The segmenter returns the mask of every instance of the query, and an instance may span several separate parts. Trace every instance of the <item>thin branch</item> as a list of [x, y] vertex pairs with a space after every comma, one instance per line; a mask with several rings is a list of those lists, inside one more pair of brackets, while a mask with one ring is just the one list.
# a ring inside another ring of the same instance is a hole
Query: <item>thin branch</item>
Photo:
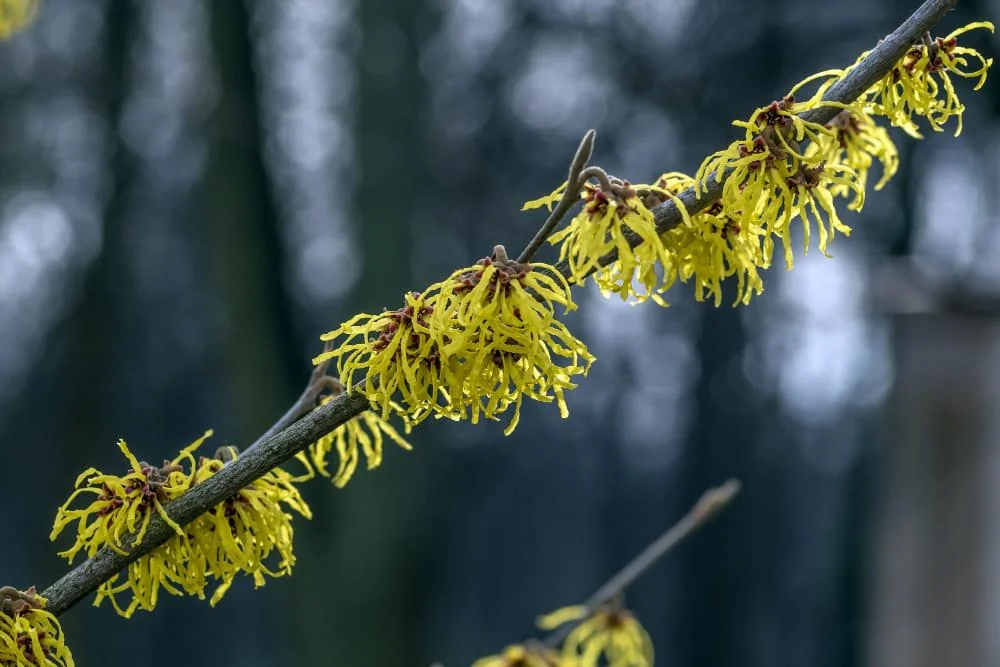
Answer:
[[[706, 491], [688, 513], [598, 589], [584, 604], [586, 611], [584, 618], [588, 617], [600, 608], [618, 596], [662, 557], [725, 508], [739, 492], [740, 484], [738, 480], [730, 479], [720, 486]], [[545, 639], [545, 645], [551, 648], [562, 642], [577, 623], [568, 623]]]
[[[339, 394], [343, 392], [344, 387], [339, 380], [326, 374], [331, 360], [327, 359], [313, 368], [308, 382], [302, 393], [283, 415], [262, 435], [246, 450], [248, 451], [259, 446], [294, 423], [314, 409], [319, 396], [327, 391]], [[331, 341], [325, 341], [322, 353], [331, 351]]]
[[[358, 392], [343, 394], [307, 414], [280, 431], [255, 443], [234, 462], [212, 477], [164, 507], [168, 515], [179, 524], [185, 525], [306, 448], [310, 444], [368, 409], [368, 401]], [[929, 29], [953, 6], [955, 0], [927, 0], [903, 25], [880, 43], [866, 59], [828, 92], [826, 99], [847, 103], [853, 100], [891, 70], [912, 42]], [[142, 543], [125, 556], [105, 548], [64, 575], [41, 594], [48, 599], [47, 609], [57, 615], [64, 612], [132, 562], [167, 541], [174, 532], [155, 514]], [[723, 182], [712, 179], [708, 184], [708, 191], [698, 198], [693, 188], [683, 192], [678, 196], [690, 213], [698, 213], [720, 197]], [[681, 215], [672, 200], [653, 208], [658, 231], [663, 232], [680, 223]], [[823, 123], [833, 117], [839, 109], [813, 109], [803, 115], [808, 121]], [[601, 259], [603, 265], [615, 260], [613, 253]], [[639, 239], [630, 239], [631, 245], [636, 245]]]
[[[892, 33], [881, 41], [870, 53], [841, 80], [830, 88], [824, 96], [824, 100], [847, 104], [854, 101], [892, 70], [895, 65], [905, 54], [911, 45], [943, 18], [946, 13], [953, 8], [958, 0], [927, 0]], [[706, 189], [699, 194], [696, 188], [689, 188], [676, 195], [691, 216], [706, 209], [721, 197], [723, 185], [729, 173], [725, 173], [720, 180], [711, 175], [705, 185]], [[674, 200], [668, 200], [652, 209], [656, 223], [656, 231], [661, 234], [680, 224], [683, 218]], [[802, 112], [801, 118], [809, 122], [823, 124], [832, 119], [841, 109], [834, 107], [818, 107]], [[641, 242], [641, 238], [629, 230], [625, 230], [625, 238], [633, 248]], [[600, 265], [604, 266], [616, 260], [618, 255], [617, 251], [613, 251], [600, 259]], [[569, 279], [570, 273], [568, 263], [564, 261], [556, 264], [556, 269]]]
[[583, 137], [569, 168], [566, 188], [560, 200], [540, 229], [518, 257], [517, 262], [522, 263], [528, 262], [540, 248], [571, 207], [575, 204], [584, 179], [580, 178], [580, 174], [586, 166], [592, 153], [595, 137], [595, 130], [591, 129]]

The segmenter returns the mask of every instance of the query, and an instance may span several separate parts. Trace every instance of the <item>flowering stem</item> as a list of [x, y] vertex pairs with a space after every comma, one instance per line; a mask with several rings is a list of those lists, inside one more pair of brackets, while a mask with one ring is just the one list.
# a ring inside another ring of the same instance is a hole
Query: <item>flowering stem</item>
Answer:
[[[927, 0], [894, 31], [882, 40], [867, 56], [826, 92], [823, 100], [847, 104], [853, 102], [887, 74], [905, 54], [911, 45], [943, 18], [945, 14], [955, 6], [957, 0]], [[721, 197], [724, 183], [728, 175], [728, 170], [719, 180], [712, 176], [700, 189], [693, 187], [685, 190], [676, 196], [692, 216], [704, 210]], [[656, 230], [661, 234], [678, 225], [684, 220], [674, 200], [668, 200], [652, 209], [656, 223]], [[833, 106], [820, 106], [803, 112], [800, 116], [804, 121], [824, 125], [842, 110]], [[623, 234], [630, 246], [634, 247], [642, 241], [639, 236], [626, 229]], [[618, 255], [616, 250], [600, 258], [599, 265], [604, 266], [615, 261]], [[557, 263], [556, 267], [568, 280], [571, 273], [567, 261]]]
[[518, 263], [525, 263], [530, 261], [572, 206], [576, 203], [577, 197], [585, 179], [580, 177], [592, 153], [596, 132], [591, 128], [584, 136], [570, 165], [566, 188], [560, 200], [534, 237], [518, 257]]
[[[596, 591], [584, 604], [586, 611], [580, 621], [588, 617], [601, 607], [622, 594], [626, 588], [642, 575], [663, 556], [728, 505], [738, 493], [741, 487], [739, 480], [731, 479], [720, 486], [706, 491], [687, 514], [658, 538]], [[545, 645], [555, 647], [565, 638], [576, 624], [568, 623], [545, 639]]]
[[[230, 497], [320, 438], [368, 409], [368, 401], [359, 391], [345, 393], [317, 408], [258, 446], [243, 453], [237, 460], [164, 507], [171, 519], [183, 526]], [[131, 563], [165, 542], [175, 533], [158, 515], [154, 514], [141, 544], [124, 556], [106, 547], [95, 555], [74, 568], [41, 593], [48, 600], [46, 610], [58, 616], [94, 591], [102, 584]]]
[[[307, 403], [301, 398], [278, 423], [289, 423], [284, 429], [268, 429], [273, 435], [260, 438], [235, 462], [165, 507], [167, 514], [180, 525], [185, 525], [304, 449], [314, 442], [368, 409], [368, 401], [359, 391], [343, 394], [297, 418], [297, 412]], [[846, 103], [853, 101], [891, 70], [912, 42], [932, 27], [955, 4], [955, 0], [927, 0], [900, 27], [885, 39], [842, 80], [830, 88], [824, 99]], [[106, 548], [74, 568], [41, 593], [48, 601], [46, 609], [56, 615], [61, 614], [131, 563], [168, 540], [174, 532], [158, 515], [154, 515], [141, 545], [124, 556]], [[710, 179], [700, 194], [692, 187], [677, 196], [691, 215], [701, 211], [720, 198], [724, 177], [720, 180]], [[531, 258], [575, 201], [575, 197], [564, 196], [543, 227], [518, 259], [523, 262]], [[679, 224], [682, 218], [676, 205], [669, 200], [653, 209], [658, 231], [662, 233]], [[592, 130], [585, 135], [572, 166], [574, 178], [567, 184], [567, 190], [578, 184], [578, 177], [590, 155], [594, 139]], [[824, 124], [840, 111], [830, 107], [812, 109], [802, 114], [802, 119]], [[600, 259], [602, 266], [614, 261], [616, 254], [612, 253]], [[629, 236], [629, 243], [636, 246], [640, 239]], [[566, 276], [569, 268], [561, 263], [558, 267]], [[668, 533], [655, 544], [667, 542]]]

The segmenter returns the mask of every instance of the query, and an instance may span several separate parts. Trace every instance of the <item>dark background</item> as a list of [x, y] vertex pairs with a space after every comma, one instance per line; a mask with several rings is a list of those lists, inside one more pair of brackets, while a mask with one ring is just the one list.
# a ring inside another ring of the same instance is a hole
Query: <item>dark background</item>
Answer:
[[[43, 0], [38, 23], [0, 47], [0, 484], [0, 583], [43, 588], [66, 570], [47, 537], [55, 509], [84, 467], [123, 468], [115, 441], [123, 436], [140, 456], [156, 461], [214, 427], [214, 445], [250, 443], [298, 396], [323, 333], [357, 311], [375, 312], [504, 243], [515, 253], [532, 236], [543, 216], [518, 213], [521, 203], [555, 188], [583, 131], [598, 129], [594, 162], [633, 181], [649, 181], [665, 170], [694, 171], [704, 155], [735, 137], [729, 124], [815, 71], [850, 63], [916, 8], [915, 0], [829, 2], [702, 0], [257, 0]], [[959, 646], [935, 664], [989, 664], [1000, 613], [1000, 534], [988, 519], [998, 504], [982, 471], [1000, 470], [995, 450], [996, 309], [1000, 86], [992, 79], [979, 94], [958, 83], [968, 108], [963, 136], [933, 135], [918, 144], [895, 132], [904, 161], [898, 177], [859, 214], [843, 214], [856, 233], [833, 244], [834, 261], [814, 251], [791, 271], [768, 270], [765, 294], [743, 309], [694, 304], [689, 285], [672, 292], [672, 308], [631, 307], [584, 290], [569, 324], [599, 358], [589, 378], [569, 396], [571, 418], [562, 422], [553, 406], [528, 404], [515, 435], [504, 439], [501, 424], [426, 423], [413, 433], [411, 454], [391, 447], [377, 473], [360, 472], [343, 492], [315, 481], [304, 488], [316, 517], [296, 522], [296, 572], [257, 591], [240, 581], [219, 606], [173, 597], [128, 621], [84, 602], [61, 618], [79, 665], [237, 665], [458, 666], [532, 635], [535, 615], [579, 601], [687, 510], [705, 488], [738, 476], [745, 490], [733, 507], [648, 573], [627, 596], [654, 639], [660, 665], [761, 666], [921, 665], [920, 641]], [[963, 0], [939, 29], [942, 35], [973, 19], [998, 19], [998, 4]], [[933, 616], [955, 590], [954, 607], [976, 621], [943, 626]], [[998, 44], [984, 33], [968, 39], [991, 56]], [[983, 577], [958, 589], [949, 578], [969, 571]], [[906, 525], [916, 543], [894, 557]], [[935, 428], [915, 427], [933, 413]]]

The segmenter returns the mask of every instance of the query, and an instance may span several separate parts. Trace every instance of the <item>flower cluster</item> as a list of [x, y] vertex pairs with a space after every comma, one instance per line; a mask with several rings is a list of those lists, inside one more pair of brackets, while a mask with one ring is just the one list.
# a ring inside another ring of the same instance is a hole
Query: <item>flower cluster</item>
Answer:
[[503, 246], [496, 246], [493, 254], [475, 265], [459, 269], [443, 281], [430, 286], [422, 293], [408, 293], [405, 307], [377, 315], [359, 315], [322, 337], [337, 344], [313, 360], [318, 364], [335, 358], [338, 373], [347, 386], [352, 386], [356, 373], [366, 373], [360, 389], [384, 420], [392, 413], [400, 414], [408, 424], [417, 424], [431, 415], [457, 420], [497, 419], [513, 405], [513, 416], [505, 431], [508, 435], [516, 427], [523, 398], [557, 403], [564, 418], [568, 413], [563, 391], [573, 388], [572, 376], [586, 374], [593, 359], [586, 347], [556, 317], [557, 305], [567, 311], [575, 309], [566, 280], [551, 265], [522, 263], [508, 259]]
[[[292, 516], [285, 509], [291, 510], [308, 519], [312, 517], [311, 511], [295, 486], [293, 477], [280, 468], [274, 468], [186, 526], [186, 538], [190, 546], [191, 561], [189, 565], [220, 582], [209, 602], [214, 606], [225, 595], [237, 575], [242, 573], [252, 577], [256, 587], [264, 586], [267, 577], [278, 577], [290, 574], [294, 565]], [[223, 447], [211, 458], [201, 458], [192, 476], [192, 485], [202, 483], [222, 470], [224, 466], [238, 459], [239, 453], [235, 447]]]
[[[869, 171], [877, 161], [882, 173], [874, 188], [879, 191], [898, 170], [899, 154], [886, 129], [876, 123], [881, 116], [919, 138], [915, 117], [924, 116], [935, 131], [952, 116], [957, 116], [959, 134], [964, 107], [957, 98], [951, 75], [976, 79], [976, 90], [984, 84], [991, 61], [976, 50], [958, 45], [958, 36], [975, 28], [994, 29], [991, 23], [977, 21], [936, 40], [928, 37], [913, 45], [893, 70], [850, 105], [824, 99], [829, 90], [853, 69], [824, 71], [804, 79], [782, 98], [755, 110], [746, 121], [733, 122], [745, 135], [704, 160], [693, 178], [672, 171], [652, 185], [637, 185], [609, 177], [593, 166], [582, 173], [599, 181], [579, 183], [583, 209], [549, 240], [559, 245], [570, 279], [580, 284], [590, 274], [604, 294], [616, 293], [637, 303], [649, 299], [664, 306], [663, 292], [675, 283], [694, 281], [696, 299], [722, 303], [722, 282], [735, 275], [738, 281], [735, 304], [747, 303], [764, 288], [759, 271], [771, 266], [776, 239], [781, 242], [786, 267], [793, 268], [792, 238], [794, 222], [800, 222], [806, 252], [816, 231], [819, 249], [825, 256], [835, 235], [851, 233], [836, 207], [836, 199], [848, 199], [847, 209], [856, 212], [863, 208]], [[716, 182], [722, 182], [720, 200], [690, 216], [680, 196], [684, 190], [702, 195]], [[658, 235], [654, 210], [670, 198], [681, 212], [682, 223]], [[566, 182], [552, 194], [526, 203], [523, 208], [553, 207], [570, 185]], [[832, 107], [840, 112], [825, 125], [808, 119], [808, 114]]]
[[6, 40], [33, 21], [38, 11], [39, 0], [0, 0], [0, 40]]
[[12, 667], [73, 667], [75, 663], [65, 642], [62, 630], [55, 616], [44, 609], [46, 600], [37, 595], [34, 586], [23, 592], [9, 586], [0, 587], [0, 665]]
[[[413, 291], [404, 294], [404, 305], [395, 311], [384, 311], [378, 315], [358, 314], [321, 338], [330, 344], [330, 349], [315, 358], [312, 363], [319, 364], [335, 358], [337, 365], [337, 373], [346, 386], [353, 387], [357, 374], [364, 374], [362, 392], [384, 420], [394, 411], [414, 425], [452, 400], [448, 388], [461, 387], [461, 381], [456, 368], [442, 360], [438, 342], [440, 335], [432, 334], [429, 319], [436, 306], [439, 296], [430, 289], [423, 294]], [[395, 403], [396, 396], [402, 405]]]
[[769, 268], [776, 236], [782, 242], [786, 267], [793, 268], [793, 257], [791, 241], [792, 223], [801, 219], [805, 246], [808, 251], [813, 220], [819, 233], [819, 250], [828, 255], [827, 246], [838, 231], [846, 235], [851, 231], [842, 221], [833, 203], [834, 191], [854, 193], [855, 197], [847, 208], [858, 212], [864, 204], [863, 183], [855, 170], [842, 161], [828, 160], [825, 152], [802, 150], [802, 142], [808, 140], [811, 145], [824, 145], [836, 139], [835, 129], [802, 119], [801, 112], [831, 104], [822, 100], [822, 94], [842, 73], [838, 71], [829, 71], [803, 81], [793, 91], [820, 77], [827, 79], [810, 98], [798, 103], [792, 94], [755, 111], [749, 121], [733, 123], [745, 129], [745, 137], [705, 159], [695, 178], [703, 188], [710, 177], [720, 181], [727, 174], [720, 200], [722, 209], [741, 231], [745, 228], [759, 228], [763, 252], [756, 258], [761, 268]]
[[[923, 117], [934, 131], [942, 131], [945, 123], [952, 117], [957, 117], [956, 137], [961, 133], [964, 107], [957, 95], [951, 75], [978, 80], [973, 90], [979, 90], [984, 84], [992, 61], [974, 49], [958, 45], [958, 36], [975, 29], [994, 31], [994, 24], [985, 21], [972, 23], [954, 31], [947, 36], [931, 39], [929, 33], [918, 43], [914, 44], [888, 75], [875, 84], [865, 95], [870, 112], [887, 118], [892, 125], [900, 128], [915, 139], [922, 136], [913, 116]], [[867, 52], [858, 59], [859, 63], [867, 56]], [[975, 63], [970, 69], [970, 60]]]
[[[312, 443], [306, 450], [298, 453], [295, 458], [306, 467], [307, 473], [295, 481], [302, 481], [313, 478], [317, 473], [321, 476], [330, 478], [332, 483], [338, 488], [343, 488], [349, 481], [357, 469], [361, 454], [364, 455], [368, 471], [376, 468], [381, 464], [385, 437], [404, 449], [411, 450], [411, 446], [387, 420], [374, 412], [366, 411]], [[337, 469], [333, 474], [329, 470], [329, 457], [335, 449], [339, 460]], [[334, 396], [327, 396], [322, 399], [321, 404], [329, 402]], [[410, 431], [409, 423], [404, 424], [406, 432]]]
[[[121, 554], [126, 554], [129, 548], [141, 544], [154, 513], [158, 515], [179, 534], [184, 531], [165, 513], [164, 504], [186, 492], [191, 486], [190, 474], [185, 473], [181, 464], [212, 433], [209, 432], [182, 451], [178, 457], [158, 467], [138, 460], [130, 450], [124, 440], [119, 440], [118, 446], [130, 465], [129, 471], [121, 476], [103, 473], [95, 468], [89, 468], [77, 477], [74, 491], [59, 510], [50, 536], [53, 540], [73, 522], [77, 522], [76, 537], [73, 546], [59, 554], [71, 563], [81, 550], [92, 558], [104, 545]], [[74, 502], [85, 495], [94, 495], [93, 500], [82, 508], [70, 509]]]
[[559, 654], [540, 645], [518, 645], [507, 646], [502, 653], [482, 658], [473, 663], [473, 667], [557, 667], [564, 666], [569, 667], [567, 663], [562, 662]]
[[[559, 260], [567, 263], [569, 279], [581, 285], [590, 274], [604, 295], [617, 294], [624, 300], [631, 297], [637, 303], [650, 299], [659, 304], [665, 304], [660, 294], [670, 287], [656, 267], [668, 264], [667, 252], [657, 232], [654, 216], [639, 195], [643, 188], [598, 172], [598, 185], [585, 181], [580, 190], [583, 207], [567, 226], [548, 237], [549, 243], [560, 244]], [[545, 206], [550, 210], [560, 199], [568, 184], [564, 184], [550, 195], [525, 203], [521, 210], [529, 210]], [[607, 263], [606, 258], [612, 253], [617, 253], [615, 261]]]
[[622, 608], [618, 602], [612, 602], [594, 611], [582, 605], [562, 608], [538, 619], [537, 624], [540, 629], [552, 631], [572, 623], [568, 629], [562, 628], [564, 638], [558, 650], [552, 650], [537, 642], [508, 646], [502, 653], [482, 658], [474, 663], [473, 667], [650, 667], [654, 664], [654, 652], [651, 638], [632, 613]]
[[[899, 164], [899, 154], [886, 129], [878, 125], [862, 100], [841, 111], [825, 126], [834, 132], [820, 136], [807, 147], [807, 156], [811, 158], [818, 157], [830, 165], [846, 167], [856, 173], [859, 187], [863, 190], [866, 186], [869, 171], [876, 160], [880, 163], [882, 175], [874, 187], [877, 192], [896, 174]], [[849, 197], [852, 189], [835, 183], [829, 190], [836, 197]]]
[[[292, 484], [292, 476], [277, 467], [183, 528], [172, 520], [164, 509], [164, 505], [211, 477], [239, 455], [234, 448], [223, 448], [213, 457], [194, 457], [194, 453], [211, 434], [211, 430], [158, 468], [137, 459], [122, 440], [118, 445], [131, 466], [125, 475], [106, 474], [92, 468], [77, 477], [76, 489], [58, 511], [50, 538], [54, 539], [75, 523], [75, 543], [59, 554], [71, 562], [82, 552], [91, 558], [104, 546], [123, 554], [141, 544], [155, 512], [175, 533], [169, 540], [128, 565], [124, 576], [117, 574], [98, 588], [95, 605], [108, 598], [118, 613], [128, 618], [138, 609], [153, 610], [162, 590], [174, 595], [195, 595], [203, 600], [208, 583], [213, 580], [219, 584], [211, 599], [213, 605], [221, 599], [239, 572], [252, 576], [257, 586], [263, 585], [265, 577], [288, 574], [293, 564], [291, 516], [284, 510], [285, 506], [309, 518], [312, 513]], [[89, 504], [74, 508], [77, 499], [85, 495], [95, 496]], [[268, 565], [274, 552], [279, 556], [275, 570]], [[129, 597], [124, 604], [118, 598]]]
[[[735, 275], [738, 283], [737, 303], [748, 303], [754, 294], [760, 294], [764, 287], [757, 268], [764, 265], [761, 242], [762, 230], [753, 219], [739, 219], [728, 213], [721, 202], [715, 202], [709, 208], [695, 215], [683, 215], [682, 223], [662, 234], [663, 242], [673, 260], [666, 270], [672, 271], [681, 282], [694, 281], [696, 300], [700, 302], [711, 296], [717, 306], [722, 302], [722, 281]], [[666, 200], [661, 193], [675, 194], [697, 185], [694, 178], [680, 173], [673, 172], [661, 175], [650, 195]]]
[[569, 633], [563, 643], [561, 650], [562, 664], [577, 667], [652, 667], [655, 659], [652, 642], [648, 634], [632, 613], [622, 608], [616, 603], [612, 603], [592, 612], [586, 606], [574, 606], [563, 608], [539, 619], [538, 626], [546, 630], [552, 630], [570, 622], [579, 622]]

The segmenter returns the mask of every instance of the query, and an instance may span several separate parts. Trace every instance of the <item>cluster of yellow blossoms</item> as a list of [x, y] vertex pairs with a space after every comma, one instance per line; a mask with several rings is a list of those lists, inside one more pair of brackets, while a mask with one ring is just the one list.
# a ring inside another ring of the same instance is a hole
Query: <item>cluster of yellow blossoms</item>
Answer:
[[[764, 290], [761, 272], [771, 266], [777, 238], [787, 267], [793, 268], [792, 224], [800, 221], [806, 251], [816, 230], [819, 250], [825, 254], [837, 234], [851, 234], [837, 210], [836, 199], [848, 199], [847, 210], [861, 211], [870, 168], [878, 161], [883, 172], [874, 189], [881, 189], [898, 169], [898, 152], [877, 117], [912, 130], [914, 114], [925, 116], [936, 131], [950, 117], [963, 113], [948, 74], [978, 78], [981, 87], [991, 62], [974, 50], [957, 45], [957, 35], [977, 27], [993, 29], [990, 23], [974, 23], [944, 38], [916, 43], [891, 73], [850, 105], [827, 101], [823, 97], [854, 68], [825, 71], [805, 79], [781, 99], [755, 110], [747, 120], [735, 122], [745, 136], [706, 158], [694, 176], [669, 171], [651, 184], [633, 184], [592, 167], [583, 169], [576, 183], [566, 182], [549, 195], [527, 202], [522, 209], [553, 208], [566, 196], [580, 196], [580, 212], [547, 240], [559, 246], [560, 267], [509, 260], [502, 246], [475, 266], [462, 268], [422, 292], [408, 292], [400, 309], [356, 316], [322, 337], [330, 346], [313, 363], [336, 362], [337, 372], [351, 390], [360, 390], [383, 419], [397, 413], [409, 428], [432, 415], [457, 420], [497, 419], [512, 406], [513, 414], [505, 433], [516, 428], [523, 398], [557, 403], [564, 418], [568, 412], [564, 396], [575, 375], [586, 375], [594, 358], [556, 317], [556, 307], [574, 310], [569, 283], [581, 284], [591, 276], [602, 293], [638, 303], [648, 300], [666, 306], [663, 293], [676, 283], [694, 283], [696, 300], [722, 302], [724, 281], [736, 276], [736, 304], [745, 304]], [[659, 229], [655, 211], [669, 201], [680, 211], [680, 225]], [[722, 182], [719, 199], [688, 212], [691, 192], [699, 199]], [[808, 120], [808, 113], [833, 108], [837, 114], [824, 124]], [[966, 70], [970, 58], [978, 61], [978, 69]], [[815, 84], [811, 96], [801, 92]]]
[[[913, 46], [893, 70], [850, 105], [824, 101], [824, 95], [868, 54], [847, 69], [823, 71], [800, 82], [787, 96], [753, 112], [748, 120], [733, 122], [745, 136], [706, 158], [693, 177], [671, 171], [651, 185], [634, 185], [591, 168], [583, 174], [598, 181], [583, 183], [579, 194], [584, 206], [568, 225], [548, 239], [558, 245], [571, 282], [581, 283], [591, 276], [604, 295], [614, 293], [637, 304], [648, 299], [664, 305], [661, 294], [677, 282], [694, 282], [696, 299], [721, 303], [723, 280], [737, 276], [736, 304], [747, 303], [764, 289], [760, 271], [771, 267], [775, 238], [781, 241], [786, 267], [793, 267], [792, 222], [801, 221], [805, 248], [809, 249], [812, 229], [818, 232], [818, 247], [824, 254], [837, 233], [848, 235], [851, 231], [837, 212], [835, 199], [849, 198], [848, 211], [862, 210], [869, 170], [877, 160], [883, 172], [874, 189], [881, 189], [898, 169], [898, 153], [886, 129], [876, 124], [879, 117], [919, 138], [915, 117], [922, 116], [936, 132], [950, 117], [957, 117], [959, 134], [963, 110], [950, 75], [977, 79], [975, 89], [982, 87], [992, 61], [973, 49], [957, 45], [957, 36], [976, 28], [994, 29], [991, 23], [978, 21], [939, 39], [926, 38]], [[689, 214], [679, 196], [684, 190], [702, 196], [712, 184], [724, 180], [719, 200], [695, 214]], [[667, 230], [658, 230], [654, 208], [670, 199], [680, 211], [683, 222]], [[566, 182], [550, 195], [524, 204], [524, 208], [553, 207], [568, 187]], [[801, 114], [827, 107], [841, 110], [825, 125], [809, 121]], [[800, 99], [803, 88], [818, 83], [815, 92]]]
[[350, 387], [359, 373], [365, 376], [360, 389], [383, 419], [396, 412], [411, 426], [431, 416], [476, 422], [483, 418], [496, 420], [513, 406], [513, 415], [504, 433], [512, 433], [518, 422], [523, 399], [557, 403], [563, 417], [569, 415], [563, 391], [574, 388], [573, 376], [586, 374], [593, 359], [585, 346], [556, 317], [557, 306], [567, 311], [575, 309], [565, 277], [549, 264], [510, 261], [503, 246], [496, 246], [492, 255], [474, 265], [457, 270], [422, 293], [408, 292], [404, 307], [377, 315], [359, 314], [322, 338], [337, 345], [314, 359], [315, 364], [335, 360], [339, 377]]
[[44, 609], [46, 600], [37, 595], [34, 586], [23, 592], [10, 586], [0, 587], [0, 665], [12, 667], [73, 667], [75, 663], [71, 654], [64, 641], [63, 633], [56, 617]]
[[648, 634], [632, 613], [613, 602], [593, 612], [584, 606], [573, 606], [560, 609], [538, 620], [538, 628], [545, 630], [554, 630], [568, 623], [574, 624], [565, 637], [559, 650], [552, 650], [539, 643], [509, 645], [501, 654], [486, 657], [474, 662], [474, 667], [651, 667], [654, 663], [654, 654], [652, 642]]
[[[386, 437], [404, 449], [411, 450], [411, 446], [389, 422], [376, 413], [367, 411], [311, 444], [305, 451], [297, 453], [296, 458], [306, 467], [307, 473], [295, 479], [295, 481], [304, 481], [312, 478], [317, 474], [324, 477], [328, 477], [337, 488], [343, 488], [351, 478], [357, 469], [361, 454], [365, 456], [367, 469], [371, 470], [381, 465], [383, 446]], [[339, 462], [337, 470], [331, 474], [329, 470], [329, 457], [336, 450]], [[325, 396], [320, 403], [326, 405], [334, 396]], [[406, 423], [406, 433], [410, 431], [409, 423]]]
[[[74, 491], [58, 511], [50, 537], [53, 541], [68, 528], [75, 527], [75, 543], [59, 554], [71, 563], [81, 554], [91, 558], [103, 547], [124, 554], [141, 545], [155, 513], [175, 532], [169, 539], [97, 588], [95, 606], [108, 599], [118, 613], [128, 618], [137, 610], [154, 610], [161, 590], [173, 595], [192, 595], [204, 600], [207, 587], [215, 585], [209, 601], [213, 606], [220, 601], [240, 573], [250, 576], [258, 588], [270, 577], [289, 575], [294, 564], [292, 512], [311, 519], [311, 511], [294, 484], [319, 474], [330, 478], [340, 488], [350, 480], [363, 452], [369, 470], [380, 465], [384, 436], [409, 450], [410, 446], [402, 436], [378, 415], [368, 411], [318, 440], [298, 456], [307, 469], [306, 475], [294, 476], [276, 467], [184, 527], [176, 524], [165, 511], [165, 505], [212, 477], [240, 456], [236, 447], [221, 447], [212, 457], [194, 456], [211, 431], [180, 451], [179, 455], [157, 467], [137, 459], [122, 440], [117, 444], [130, 465], [125, 475], [107, 474], [91, 467], [77, 478]], [[331, 476], [329, 459], [334, 450], [339, 458], [338, 469]], [[89, 503], [79, 504], [80, 497], [91, 496]]]
[[[225, 465], [239, 456], [235, 448], [223, 448], [212, 457], [195, 458], [194, 453], [212, 432], [208, 432], [159, 468], [138, 460], [121, 440], [118, 445], [131, 466], [125, 475], [106, 474], [92, 468], [79, 475], [74, 492], [58, 511], [50, 538], [54, 540], [75, 522], [75, 544], [59, 554], [71, 563], [81, 552], [92, 558], [103, 546], [123, 554], [141, 544], [155, 512], [175, 533], [168, 541], [128, 566], [123, 580], [119, 573], [98, 588], [95, 605], [107, 598], [119, 614], [128, 618], [138, 609], [153, 610], [161, 590], [174, 595], [194, 595], [204, 600], [206, 587], [213, 581], [218, 585], [210, 599], [213, 606], [222, 598], [239, 572], [252, 576], [257, 587], [264, 584], [266, 576], [276, 577], [290, 573], [294, 562], [291, 518], [286, 508], [308, 518], [312, 514], [293, 484], [292, 476], [277, 467], [183, 528], [171, 519], [163, 506], [219, 472]], [[81, 507], [73, 507], [78, 498], [90, 495], [94, 499]], [[272, 554], [277, 554], [277, 563], [271, 566]], [[118, 598], [129, 597], [123, 605]]]
[[[986, 29], [994, 33], [994, 25], [989, 22], [973, 22], [956, 30], [945, 37], [931, 38], [929, 34], [911, 48], [890, 74], [879, 81], [866, 95], [868, 105], [872, 113], [887, 118], [892, 125], [902, 129], [914, 138], [923, 138], [913, 116], [923, 117], [934, 131], [942, 131], [944, 123], [951, 117], [957, 117], [956, 137], [961, 133], [964, 108], [957, 95], [950, 75], [977, 80], [974, 90], [979, 90], [984, 84], [993, 59], [986, 59], [975, 49], [958, 46], [958, 36], [975, 29]], [[979, 67], [968, 69], [971, 60], [977, 62]]]

